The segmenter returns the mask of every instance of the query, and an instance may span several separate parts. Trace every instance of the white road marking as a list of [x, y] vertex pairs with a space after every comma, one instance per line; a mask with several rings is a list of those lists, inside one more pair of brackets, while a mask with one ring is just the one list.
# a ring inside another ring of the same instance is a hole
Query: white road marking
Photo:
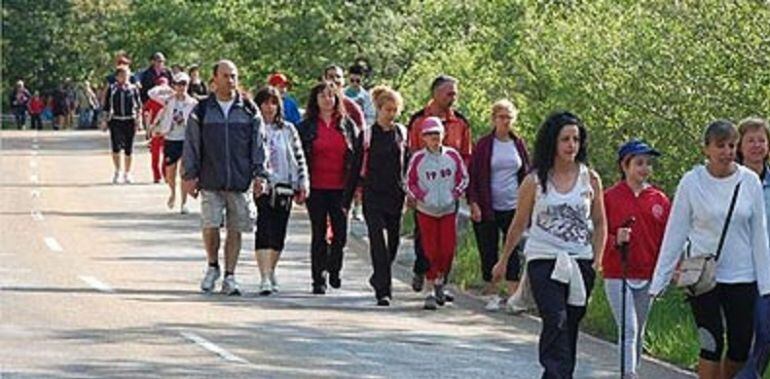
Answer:
[[35, 159], [31, 159], [33, 160], [30, 160], [29, 164], [30, 168], [36, 168], [38, 167], [38, 163]]
[[31, 196], [34, 198], [39, 198], [41, 194], [39, 189], [34, 189], [30, 191]]
[[43, 215], [40, 211], [36, 210], [33, 210], [31, 213], [32, 218], [36, 221], [43, 221], [44, 219]]
[[249, 363], [248, 361], [231, 353], [219, 346], [194, 333], [188, 332], [179, 332], [183, 337], [193, 342], [207, 350], [219, 356], [227, 361], [242, 363]]
[[31, 175], [30, 176], [30, 181], [33, 183], [39, 183], [39, 176], [37, 174], [33, 174]]
[[63, 248], [54, 237], [45, 237], [44, 240], [45, 243], [51, 251], [56, 252], [63, 252], [64, 250]]
[[111, 293], [115, 292], [113, 288], [101, 281], [94, 277], [90, 276], [78, 276], [80, 280], [81, 280], [99, 291], [104, 292]]

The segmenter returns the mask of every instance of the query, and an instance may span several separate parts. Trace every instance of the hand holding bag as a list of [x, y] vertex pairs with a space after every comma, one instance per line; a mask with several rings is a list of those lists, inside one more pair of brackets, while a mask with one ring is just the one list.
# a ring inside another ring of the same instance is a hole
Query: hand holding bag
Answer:
[[739, 182], [735, 187], [727, 215], [723, 227], [717, 249], [715, 254], [698, 255], [694, 257], [690, 255], [690, 245], [685, 249], [684, 256], [681, 260], [678, 269], [678, 275], [674, 283], [683, 290], [688, 297], [694, 297], [708, 292], [714, 289], [716, 285], [716, 265], [719, 258], [734, 209], [741, 183]]

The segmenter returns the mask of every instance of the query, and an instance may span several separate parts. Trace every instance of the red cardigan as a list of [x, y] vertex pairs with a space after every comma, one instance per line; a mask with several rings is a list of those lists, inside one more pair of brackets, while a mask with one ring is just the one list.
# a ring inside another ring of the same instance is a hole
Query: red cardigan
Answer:
[[664, 233], [670, 210], [670, 202], [666, 195], [658, 188], [651, 186], [643, 190], [637, 197], [625, 181], [621, 181], [606, 190], [604, 194], [604, 200], [608, 226], [608, 235], [602, 262], [603, 274], [605, 278], [620, 279], [622, 274], [619, 249], [616, 244], [617, 229], [633, 216], [635, 220], [632, 229], [629, 248], [627, 277], [633, 279], [651, 279], [658, 257]]

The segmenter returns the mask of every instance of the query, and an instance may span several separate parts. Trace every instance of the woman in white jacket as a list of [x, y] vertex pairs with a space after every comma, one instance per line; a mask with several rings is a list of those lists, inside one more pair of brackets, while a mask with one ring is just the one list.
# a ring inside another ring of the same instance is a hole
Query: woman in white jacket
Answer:
[[[762, 294], [770, 294], [770, 258], [762, 187], [756, 172], [735, 163], [738, 134], [732, 122], [720, 120], [712, 123], [706, 127], [704, 152], [708, 159], [705, 165], [698, 165], [684, 175], [676, 191], [650, 290], [652, 296], [659, 296], [664, 290], [674, 274], [675, 267], [689, 239], [691, 256], [716, 254], [733, 195], [737, 191], [735, 206], [725, 235], [722, 249], [716, 264], [716, 287], [711, 291], [689, 298], [700, 341], [700, 356], [698, 371], [700, 378], [732, 378], [747, 359], [753, 333], [753, 315], [758, 291]], [[725, 347], [725, 333], [727, 341], [726, 357], [722, 358]]]
[[[175, 75], [173, 79], [174, 95], [165, 99], [164, 106], [158, 119], [157, 132], [164, 137], [164, 178], [170, 189], [170, 194], [166, 204], [172, 210], [175, 206], [176, 192], [176, 180], [179, 163], [182, 154], [185, 135], [185, 127], [190, 114], [199, 102], [186, 92], [191, 78], [185, 73], [181, 72]], [[180, 211], [183, 215], [189, 212], [186, 203], [186, 194], [181, 190], [181, 202]]]

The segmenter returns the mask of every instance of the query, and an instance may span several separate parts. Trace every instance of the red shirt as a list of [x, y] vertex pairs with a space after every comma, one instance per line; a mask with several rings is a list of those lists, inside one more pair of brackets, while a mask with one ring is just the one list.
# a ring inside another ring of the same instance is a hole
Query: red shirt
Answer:
[[312, 154], [313, 152], [312, 164], [310, 171], [310, 184], [312, 189], [339, 190], [343, 189], [345, 185], [345, 178], [344, 161], [347, 150], [347, 144], [344, 135], [338, 128], [340, 122], [340, 118], [334, 118], [329, 124], [319, 118], [317, 121], [317, 135], [313, 143]]
[[605, 190], [604, 198], [608, 227], [608, 235], [602, 262], [603, 274], [605, 278], [620, 279], [622, 274], [619, 250], [616, 246], [617, 229], [633, 216], [636, 222], [631, 226], [632, 230], [628, 253], [628, 278], [635, 279], [651, 279], [658, 257], [664, 233], [670, 210], [670, 201], [662, 191], [653, 186], [643, 189], [638, 198], [624, 180]]
[[147, 121], [151, 124], [155, 122], [157, 117], [160, 113], [164, 106], [164, 104], [154, 99], [150, 99], [144, 103], [143, 108], [143, 113], [148, 117]]
[[28, 104], [28, 110], [30, 114], [40, 114], [44, 111], [45, 105], [43, 99], [37, 96], [36, 96], [32, 98]]

